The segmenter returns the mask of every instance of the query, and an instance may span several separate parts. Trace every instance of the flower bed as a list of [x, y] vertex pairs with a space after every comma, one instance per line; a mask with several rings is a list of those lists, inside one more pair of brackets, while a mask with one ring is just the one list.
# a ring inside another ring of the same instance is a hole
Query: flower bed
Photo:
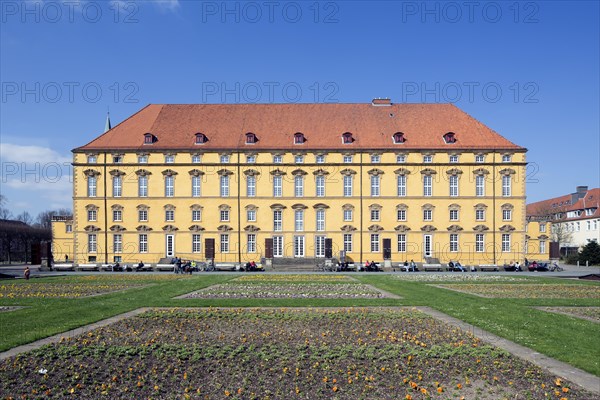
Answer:
[[240, 282], [255, 282], [270, 283], [284, 282], [288, 283], [301, 282], [310, 282], [339, 283], [356, 282], [355, 279], [347, 275], [337, 275], [315, 274], [296, 274], [292, 275], [282, 274], [271, 274], [267, 275], [259, 274], [254, 274], [252, 275], [246, 275], [236, 278], [231, 281]]
[[545, 311], [558, 313], [580, 318], [588, 320], [595, 322], [600, 323], [600, 307], [537, 307], [537, 308]]
[[90, 283], [71, 282], [57, 283], [28, 283], [19, 284], [6, 284], [0, 285], [0, 298], [12, 299], [15, 298], [77, 298], [102, 294], [144, 286], [140, 284], [111, 282], [94, 284]]
[[484, 274], [486, 275], [476, 274], [448, 273], [436, 274], [430, 273], [422, 274], [407, 273], [407, 274], [392, 275], [393, 279], [396, 279], [404, 281], [425, 282], [453, 282], [457, 281], [462, 282], [522, 282], [528, 279], [527, 278], [502, 275]]
[[190, 310], [154, 310], [78, 336], [0, 362], [0, 398], [160, 398], [255, 399], [441, 399], [560, 398], [593, 400], [598, 397], [492, 346], [484, 344], [469, 333], [447, 325], [415, 310], [391, 309], [209, 309]]
[[596, 285], [538, 284], [500, 284], [491, 285], [487, 284], [447, 284], [437, 285], [439, 287], [484, 297], [497, 298], [518, 298], [529, 299], [540, 298], [549, 299], [560, 298], [581, 299], [585, 298], [590, 299], [600, 299], [600, 285]]
[[178, 297], [180, 298], [229, 299], [252, 299], [287, 298], [333, 298], [337, 299], [352, 298], [379, 298], [388, 297], [383, 293], [368, 285], [356, 283], [347, 284], [341, 283], [268, 283], [253, 282], [249, 283], [237, 282], [234, 281], [211, 286], [202, 290]]

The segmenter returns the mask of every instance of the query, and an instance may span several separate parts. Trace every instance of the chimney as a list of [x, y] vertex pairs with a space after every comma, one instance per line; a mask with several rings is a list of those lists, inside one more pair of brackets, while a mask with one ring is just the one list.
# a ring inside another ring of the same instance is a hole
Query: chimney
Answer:
[[588, 186], [577, 186], [576, 189], [576, 193], [578, 197], [578, 199], [584, 198], [588, 190]]
[[376, 98], [372, 100], [372, 105], [375, 106], [391, 106], [391, 99], [389, 98]]

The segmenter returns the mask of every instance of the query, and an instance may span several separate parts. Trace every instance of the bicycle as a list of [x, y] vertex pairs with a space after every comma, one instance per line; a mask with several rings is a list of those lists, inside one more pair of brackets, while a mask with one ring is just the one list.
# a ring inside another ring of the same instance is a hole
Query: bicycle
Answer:
[[559, 272], [564, 271], [564, 268], [560, 267], [555, 261], [549, 269], [549, 270], [553, 272]]

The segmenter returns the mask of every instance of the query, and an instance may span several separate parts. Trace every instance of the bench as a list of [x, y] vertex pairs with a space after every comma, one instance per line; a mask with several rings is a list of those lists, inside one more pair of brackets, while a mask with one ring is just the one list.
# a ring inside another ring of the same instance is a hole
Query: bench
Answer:
[[74, 271], [75, 269], [74, 264], [68, 263], [57, 263], [59, 264], [54, 264], [52, 267], [52, 269], [59, 271]]
[[175, 265], [173, 264], [156, 264], [156, 265], [154, 268], [155, 271], [173, 271], [175, 267]]
[[215, 263], [215, 270], [222, 271], [234, 271], [239, 270], [239, 268], [238, 264], [234, 263]]
[[76, 269], [79, 271], [98, 271], [99, 269], [98, 265], [96, 264], [79, 264]]
[[424, 271], [442, 271], [442, 265], [440, 264], [423, 264], [422, 267]]
[[479, 270], [483, 272], [488, 271], [488, 272], [495, 271], [499, 271], [499, 269], [497, 265], [495, 264], [483, 264], [478, 266]]

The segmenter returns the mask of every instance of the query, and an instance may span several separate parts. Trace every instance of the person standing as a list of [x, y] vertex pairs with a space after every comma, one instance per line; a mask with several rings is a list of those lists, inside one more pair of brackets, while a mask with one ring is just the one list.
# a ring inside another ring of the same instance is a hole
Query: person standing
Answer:
[[24, 278], [27, 280], [29, 280], [30, 276], [30, 268], [27, 266], [24, 271]]

